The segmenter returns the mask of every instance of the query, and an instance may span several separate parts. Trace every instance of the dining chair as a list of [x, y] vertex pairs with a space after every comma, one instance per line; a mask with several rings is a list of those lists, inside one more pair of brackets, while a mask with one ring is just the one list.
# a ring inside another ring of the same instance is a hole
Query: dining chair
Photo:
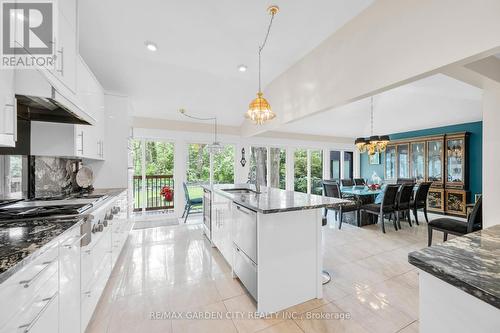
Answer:
[[399, 229], [401, 229], [401, 224], [400, 222], [401, 216], [403, 213], [403, 217], [407, 216], [410, 227], [412, 226], [411, 220], [410, 207], [410, 203], [414, 189], [414, 183], [407, 183], [401, 185], [396, 198], [395, 207], [395, 216], [397, 224]]
[[413, 178], [397, 178], [396, 184], [415, 184], [416, 180]]
[[[339, 225], [339, 230], [341, 229], [343, 221], [343, 214], [350, 212], [356, 212], [356, 222], [358, 226], [360, 225], [359, 210], [359, 203], [356, 201], [350, 200], [349, 203], [339, 205], [338, 208], [326, 208], [325, 210], [324, 217], [326, 218], [328, 210], [333, 210], [336, 214], [336, 218], [338, 215]], [[339, 184], [335, 182], [323, 180], [323, 185], [324, 195], [328, 197], [344, 199], [341, 192]]]
[[201, 208], [202, 204], [203, 206], [203, 201], [202, 197], [196, 198], [190, 198], [190, 196], [187, 185], [184, 181], [183, 185], [185, 196], [185, 200], [186, 202], [182, 218], [184, 218], [184, 223], [186, 223], [188, 217], [193, 207], [197, 207]]
[[361, 178], [355, 178], [354, 181], [354, 185], [357, 186], [362, 186], [366, 185], [366, 183], [365, 179]]
[[[395, 214], [395, 203], [398, 192], [400, 185], [388, 184], [385, 188], [384, 193], [381, 204], [373, 203], [360, 206], [360, 211], [379, 216], [378, 217], [378, 221], [381, 225], [382, 232], [385, 233], [384, 216]], [[397, 225], [396, 218], [393, 222], [396, 231], [398, 230]]]
[[482, 197], [480, 197], [476, 203], [473, 209], [466, 222], [451, 218], [440, 218], [433, 220], [428, 223], [428, 246], [432, 245], [433, 230], [441, 231], [444, 233], [443, 237], [443, 241], [447, 241], [448, 235], [449, 234], [460, 236], [482, 229]]
[[341, 181], [341, 185], [345, 187], [350, 187], [354, 186], [354, 183], [352, 179], [342, 179]]
[[413, 199], [410, 203], [410, 206], [413, 211], [414, 216], [416, 224], [419, 225], [418, 218], [418, 210], [423, 209], [424, 216], [428, 224], [429, 222], [427, 212], [427, 201], [429, 190], [433, 182], [423, 182], [419, 184]]

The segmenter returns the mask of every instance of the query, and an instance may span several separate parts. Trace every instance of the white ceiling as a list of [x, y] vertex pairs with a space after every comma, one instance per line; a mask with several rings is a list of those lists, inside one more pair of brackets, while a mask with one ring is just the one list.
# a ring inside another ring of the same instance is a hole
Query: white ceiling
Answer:
[[[106, 90], [122, 93], [131, 97], [136, 116], [182, 120], [177, 110], [182, 107], [195, 114], [204, 116], [217, 115], [221, 124], [230, 125], [240, 125], [249, 102], [254, 98], [257, 88], [257, 49], [264, 36], [269, 17], [265, 9], [271, 4], [278, 4], [281, 10], [275, 19], [268, 45], [263, 53], [263, 83], [267, 83], [283, 72], [344, 24], [368, 6], [373, 0], [251, 0], [185, 0], [181, 1], [165, 0], [133, 1], [113, 0], [79, 0], [80, 18], [80, 52]], [[147, 39], [158, 44], [158, 51], [154, 53], [146, 50], [144, 43]], [[238, 64], [247, 64], [248, 70], [245, 74], [237, 71]]]
[[[482, 119], [481, 103], [482, 97], [482, 90], [444, 75], [438, 74], [388, 91], [374, 97], [374, 134], [390, 134], [414, 130], [478, 121]], [[336, 108], [283, 126], [279, 131], [309, 134], [325, 135], [343, 137], [370, 136], [370, 99], [368, 98], [342, 107]]]

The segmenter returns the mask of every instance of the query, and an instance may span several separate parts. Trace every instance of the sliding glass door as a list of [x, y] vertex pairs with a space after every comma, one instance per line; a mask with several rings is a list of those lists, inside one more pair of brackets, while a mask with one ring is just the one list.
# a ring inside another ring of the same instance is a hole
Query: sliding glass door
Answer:
[[285, 189], [286, 187], [286, 150], [282, 148], [270, 148], [270, 187]]
[[310, 183], [309, 181], [310, 186], [309, 193], [314, 194], [321, 195], [323, 192], [322, 188], [323, 172], [323, 154], [322, 150], [311, 150], [310, 153]]
[[[250, 177], [252, 180], [257, 179], [258, 183], [262, 186], [267, 186], [267, 147], [251, 147], [250, 170]], [[256, 169], [258, 165], [258, 170]]]
[[[174, 209], [174, 144], [169, 142], [138, 140], [132, 140], [134, 172], [133, 181], [134, 211], [149, 210]], [[167, 191], [170, 195], [161, 195]]]

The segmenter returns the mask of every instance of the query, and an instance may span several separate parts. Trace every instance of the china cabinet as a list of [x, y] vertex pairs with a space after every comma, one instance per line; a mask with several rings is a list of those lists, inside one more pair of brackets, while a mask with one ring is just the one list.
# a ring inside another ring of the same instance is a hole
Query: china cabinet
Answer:
[[403, 144], [398, 144], [397, 147], [397, 160], [398, 178], [409, 178], [409, 145], [410, 144], [407, 143]]
[[465, 146], [466, 138], [465, 134], [459, 134], [457, 135], [447, 136], [446, 141], [446, 185], [450, 187], [456, 187], [460, 188], [464, 187], [465, 183]]
[[466, 209], [468, 192], [467, 173], [467, 146], [468, 134], [464, 132], [435, 136], [411, 138], [402, 140], [393, 140], [387, 148], [384, 160], [384, 176], [387, 181], [393, 182], [398, 178], [413, 178], [417, 182], [428, 181], [432, 183], [428, 198], [428, 210], [434, 212], [457, 215], [466, 216]]
[[414, 178], [417, 182], [421, 182], [425, 180], [425, 167], [426, 151], [426, 147], [425, 142], [412, 142], [410, 145], [410, 178]]
[[428, 207], [429, 211], [442, 212], [442, 214], [445, 210], [444, 191], [443, 189], [436, 188], [432, 188], [429, 190], [428, 199]]
[[392, 145], [388, 145], [386, 149], [385, 158], [385, 179], [395, 179], [396, 177], [396, 146]]
[[444, 163], [443, 148], [443, 138], [439, 138], [427, 142], [427, 177], [428, 181], [432, 181], [433, 185], [437, 185], [442, 186], [443, 184]]

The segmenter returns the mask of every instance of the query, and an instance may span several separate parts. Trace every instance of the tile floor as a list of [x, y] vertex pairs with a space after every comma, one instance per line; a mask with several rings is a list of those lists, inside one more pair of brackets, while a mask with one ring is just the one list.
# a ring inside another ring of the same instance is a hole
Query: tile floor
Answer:
[[[231, 269], [216, 249], [212, 248], [202, 233], [199, 215], [189, 219], [189, 224], [132, 231], [86, 333], [175, 332], [260, 332], [264, 333], [303, 332], [418, 332], [418, 274], [415, 268], [407, 262], [407, 253], [426, 246], [427, 232], [425, 223], [411, 228], [405, 221], [402, 225], [403, 229], [396, 232], [390, 224], [386, 225], [387, 233], [383, 234], [376, 225], [359, 228], [344, 223], [342, 230], [336, 229], [336, 222], [329, 218], [329, 225], [324, 228], [324, 268], [332, 273], [332, 282], [324, 286], [324, 298], [309, 301], [289, 309], [287, 313], [295, 313], [293, 319], [282, 314], [272, 318], [231, 317], [230, 314], [254, 312], [256, 307], [239, 282], [231, 277]], [[150, 319], [151, 312], [166, 312], [170, 311], [215, 313], [223, 317], [219, 319]], [[324, 319], [333, 313], [347, 315], [351, 318]]]

